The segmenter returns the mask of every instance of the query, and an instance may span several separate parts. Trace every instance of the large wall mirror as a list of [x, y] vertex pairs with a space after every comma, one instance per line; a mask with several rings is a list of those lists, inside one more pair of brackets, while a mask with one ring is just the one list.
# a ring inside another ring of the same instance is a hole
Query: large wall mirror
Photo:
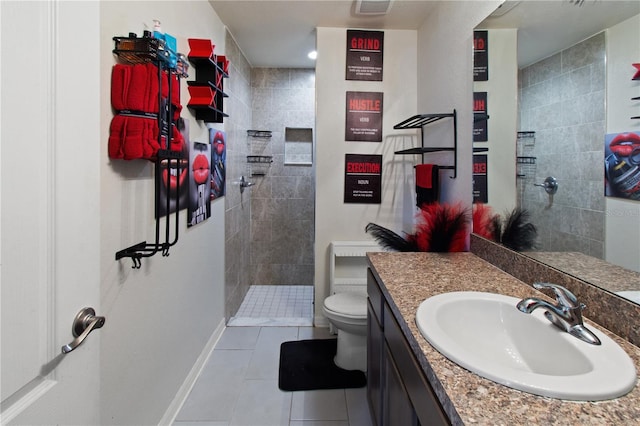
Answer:
[[[526, 210], [538, 232], [536, 251], [526, 251], [527, 255], [640, 304], [640, 202], [630, 198], [605, 196], [605, 148], [613, 134], [633, 133], [640, 135], [640, 115], [640, 80], [633, 80], [636, 70], [632, 64], [640, 62], [640, 1], [581, 0], [507, 1], [476, 28], [487, 33], [488, 79], [474, 82], [474, 90], [480, 99], [486, 99], [487, 124], [485, 141], [474, 138], [474, 156], [486, 165], [486, 185], [483, 189], [487, 205], [500, 214], [517, 206]], [[557, 191], [550, 195], [542, 185], [549, 176], [557, 181]], [[639, 142], [623, 141], [631, 149]], [[640, 180], [640, 164], [636, 166]]]

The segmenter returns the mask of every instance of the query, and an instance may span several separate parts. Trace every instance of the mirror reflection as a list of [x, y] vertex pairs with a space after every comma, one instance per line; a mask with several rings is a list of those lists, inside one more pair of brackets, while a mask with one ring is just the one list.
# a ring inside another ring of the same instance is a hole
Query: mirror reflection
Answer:
[[[474, 82], [474, 111], [485, 112], [490, 118], [474, 128], [474, 201], [485, 204], [500, 215], [519, 207], [529, 213], [529, 220], [537, 228], [536, 251], [526, 251], [527, 255], [638, 303], [640, 285], [640, 203], [609, 186], [605, 174], [605, 154], [611, 155], [610, 143], [620, 134], [625, 141], [613, 151], [621, 155], [633, 150], [635, 135], [640, 139], [640, 119], [631, 118], [640, 115], [640, 81], [633, 79], [640, 56], [640, 1], [538, 1], [531, 0], [506, 2], [476, 28], [486, 32], [485, 43], [475, 43], [476, 47], [486, 45], [488, 79]], [[624, 167], [617, 163], [606, 169], [622, 173]], [[625, 172], [637, 167], [627, 160]]]

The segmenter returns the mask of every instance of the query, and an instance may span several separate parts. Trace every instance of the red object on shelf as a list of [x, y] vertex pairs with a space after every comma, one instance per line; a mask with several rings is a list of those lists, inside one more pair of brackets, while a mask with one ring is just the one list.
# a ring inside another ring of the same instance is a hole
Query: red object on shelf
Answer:
[[188, 106], [213, 106], [215, 109], [215, 91], [208, 86], [189, 86], [188, 89], [191, 97]]
[[635, 74], [632, 78], [632, 80], [640, 80], [640, 63], [635, 63], [631, 65], [637, 69], [635, 70], [637, 70]]
[[189, 38], [188, 42], [190, 50], [188, 57], [207, 58], [214, 60], [214, 51], [215, 45], [208, 39], [195, 39]]
[[216, 57], [217, 59], [218, 64], [223, 71], [224, 73], [228, 75], [229, 69], [229, 62], [224, 55], [219, 55]]

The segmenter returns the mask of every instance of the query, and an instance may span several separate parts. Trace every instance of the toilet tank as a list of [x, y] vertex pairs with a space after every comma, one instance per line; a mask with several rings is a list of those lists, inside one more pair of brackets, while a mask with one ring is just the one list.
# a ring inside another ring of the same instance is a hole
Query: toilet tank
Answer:
[[329, 294], [331, 295], [339, 292], [350, 291], [366, 294], [367, 274], [367, 265], [366, 252], [374, 252], [385, 251], [376, 241], [334, 241], [330, 243], [330, 276]]

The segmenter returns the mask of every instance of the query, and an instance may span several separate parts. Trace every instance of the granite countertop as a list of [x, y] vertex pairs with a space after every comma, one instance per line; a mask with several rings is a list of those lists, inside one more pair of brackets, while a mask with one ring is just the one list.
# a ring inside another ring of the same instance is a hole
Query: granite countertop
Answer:
[[640, 273], [612, 264], [601, 259], [597, 258], [578, 252], [524, 252], [523, 254], [576, 277], [610, 291], [615, 292], [621, 291], [640, 290]]
[[[508, 425], [524, 424], [529, 425], [625, 425], [640, 424], [640, 384], [623, 397], [608, 401], [594, 402], [577, 402], [541, 397], [506, 387], [472, 373], [447, 359], [431, 346], [420, 333], [415, 323], [415, 314], [419, 305], [424, 299], [437, 294], [455, 291], [480, 291], [504, 294], [520, 298], [536, 295], [544, 296], [531, 287], [471, 253], [368, 253], [369, 262], [375, 275], [383, 285], [382, 290], [402, 330], [453, 425], [465, 424]], [[640, 349], [598, 325], [597, 327], [618, 343], [635, 362], [636, 370], [640, 372]], [[585, 323], [593, 327], [593, 323], [585, 317]]]

